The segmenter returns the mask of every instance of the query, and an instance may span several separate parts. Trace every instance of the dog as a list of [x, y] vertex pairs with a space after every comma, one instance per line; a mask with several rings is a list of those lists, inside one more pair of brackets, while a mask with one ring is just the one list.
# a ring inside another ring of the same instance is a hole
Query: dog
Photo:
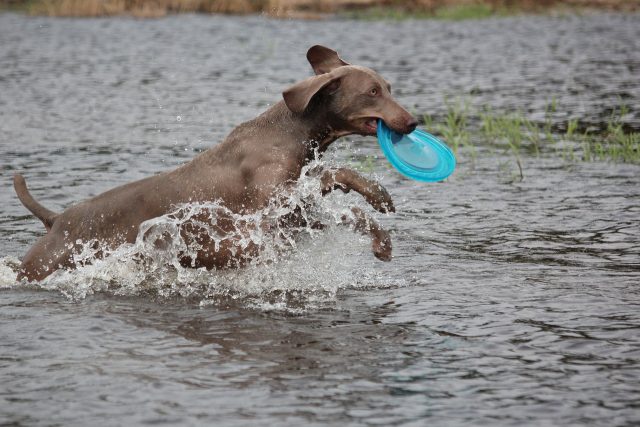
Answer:
[[[237, 126], [223, 142], [201, 153], [189, 162], [173, 170], [118, 187], [56, 213], [39, 204], [28, 191], [24, 178], [17, 173], [14, 177], [14, 188], [22, 204], [44, 223], [46, 232], [24, 256], [18, 274], [18, 280], [40, 281], [58, 269], [71, 269], [75, 268], [74, 257], [83, 242], [93, 241], [112, 249], [122, 244], [135, 242], [142, 222], [171, 213], [176, 205], [219, 201], [231, 212], [241, 214], [256, 212], [269, 204], [285, 188], [295, 185], [305, 165], [325, 151], [338, 138], [351, 134], [376, 135], [377, 121], [382, 120], [394, 131], [404, 134], [412, 132], [417, 126], [417, 120], [392, 98], [390, 84], [372, 69], [348, 64], [332, 49], [317, 44], [308, 50], [307, 57], [315, 75], [292, 85], [283, 92], [283, 99], [256, 118]], [[179, 261], [185, 266], [208, 269], [238, 267], [260, 251], [254, 244], [242, 247], [231, 238], [217, 243], [204, 233], [198, 236], [198, 226], [193, 223], [184, 226], [191, 229], [185, 234], [196, 240], [199, 248], [195, 254], [185, 255]], [[359, 192], [375, 210], [383, 213], [396, 211], [390, 195], [379, 183], [370, 180], [347, 168], [319, 170], [322, 195], [338, 190]], [[388, 233], [360, 209], [353, 207], [353, 216], [342, 218], [360, 232], [371, 236], [373, 253], [377, 258], [387, 261], [391, 259], [391, 241]], [[231, 233], [234, 226], [231, 221], [218, 221], [215, 225], [220, 233]]]

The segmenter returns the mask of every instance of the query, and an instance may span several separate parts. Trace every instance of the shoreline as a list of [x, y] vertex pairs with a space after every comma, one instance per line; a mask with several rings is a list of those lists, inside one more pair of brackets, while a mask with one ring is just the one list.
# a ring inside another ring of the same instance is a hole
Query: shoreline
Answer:
[[220, 14], [240, 15], [261, 14], [269, 17], [283, 19], [323, 19], [339, 17], [369, 20], [435, 19], [446, 20], [459, 20], [531, 14], [535, 15], [546, 14], [586, 13], [595, 11], [631, 13], [640, 11], [640, 0], [455, 0], [312, 0], [0, 0], [0, 12], [16, 12], [39, 16], [64, 17], [92, 17], [129, 16], [137, 18], [156, 18], [183, 13]]

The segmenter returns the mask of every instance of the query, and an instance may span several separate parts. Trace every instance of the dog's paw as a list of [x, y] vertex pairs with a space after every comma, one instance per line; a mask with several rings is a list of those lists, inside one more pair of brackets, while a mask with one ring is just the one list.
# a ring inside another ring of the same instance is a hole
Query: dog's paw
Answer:
[[377, 209], [382, 213], [395, 213], [396, 211], [394, 204], [390, 197], [389, 198], [389, 199], [381, 204], [380, 209]]
[[390, 236], [388, 232], [384, 230], [380, 230], [373, 238], [372, 245], [373, 252], [376, 257], [381, 260], [386, 262], [391, 261], [392, 257], [392, 247], [391, 240]]
[[373, 208], [382, 213], [390, 213], [395, 212], [395, 207], [392, 199], [390, 195], [386, 189], [380, 184], [376, 183], [374, 189], [371, 193], [371, 198], [370, 196], [369, 201]]

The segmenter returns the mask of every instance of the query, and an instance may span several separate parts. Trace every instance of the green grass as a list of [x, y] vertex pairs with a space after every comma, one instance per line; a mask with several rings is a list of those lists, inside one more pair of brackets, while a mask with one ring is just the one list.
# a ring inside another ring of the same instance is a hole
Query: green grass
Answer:
[[[468, 147], [471, 153], [475, 153], [475, 149], [470, 142], [470, 129], [468, 120], [469, 114], [469, 103], [459, 100], [453, 101], [446, 99], [445, 104], [448, 108], [443, 122], [436, 125], [435, 129], [452, 147], [455, 153], [462, 147]], [[429, 118], [431, 122], [434, 120]], [[425, 117], [425, 122], [428, 120]]]
[[581, 136], [582, 148], [582, 158], [587, 161], [598, 160], [608, 160], [633, 163], [640, 163], [640, 133], [636, 132], [625, 132], [620, 119], [628, 113], [628, 109], [625, 105], [621, 105], [617, 111], [612, 113], [607, 125], [606, 131], [601, 135], [593, 135], [587, 132]]
[[482, 147], [501, 150], [510, 154], [518, 167], [520, 179], [524, 178], [523, 161], [524, 156], [557, 155], [569, 162], [582, 161], [608, 161], [640, 164], [640, 133], [625, 131], [621, 120], [629, 111], [627, 107], [621, 104], [608, 118], [605, 131], [593, 132], [576, 118], [559, 125], [553, 122], [552, 115], [558, 108], [556, 100], [551, 100], [545, 110], [544, 122], [534, 122], [520, 111], [508, 112], [497, 112], [486, 106], [479, 110], [471, 108], [469, 102], [444, 100], [447, 107], [445, 115], [437, 120], [426, 114], [423, 119], [425, 128], [441, 137], [457, 155], [470, 155], [473, 159], [477, 154], [477, 148]]
[[[625, 131], [621, 119], [630, 111], [622, 102], [608, 118], [604, 130], [592, 131], [588, 125], [572, 118], [565, 123], [555, 123], [551, 117], [559, 108], [554, 98], [546, 105], [544, 120], [536, 123], [520, 111], [504, 112], [496, 111], [486, 106], [479, 109], [472, 108], [469, 101], [445, 99], [446, 111], [444, 115], [436, 118], [427, 114], [423, 116], [423, 123], [420, 127], [440, 137], [454, 152], [459, 159], [469, 158], [473, 161], [478, 155], [478, 151], [481, 147], [484, 153], [504, 152], [514, 161], [510, 167], [509, 161], [500, 163], [501, 168], [505, 173], [517, 167], [511, 178], [515, 181], [525, 178], [524, 161], [527, 157], [556, 156], [569, 164], [580, 161], [590, 162], [599, 161], [640, 164], [640, 133]], [[381, 166], [392, 167], [382, 156], [352, 156], [351, 167], [364, 173], [371, 173]]]

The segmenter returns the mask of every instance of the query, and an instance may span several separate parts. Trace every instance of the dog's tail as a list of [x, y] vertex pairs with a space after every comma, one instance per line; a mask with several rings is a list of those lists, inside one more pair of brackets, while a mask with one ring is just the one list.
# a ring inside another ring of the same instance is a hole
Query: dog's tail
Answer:
[[24, 177], [19, 174], [15, 174], [13, 178], [14, 188], [19, 199], [26, 208], [42, 221], [47, 231], [50, 230], [58, 215], [58, 214], [46, 208], [37, 202], [28, 191]]

